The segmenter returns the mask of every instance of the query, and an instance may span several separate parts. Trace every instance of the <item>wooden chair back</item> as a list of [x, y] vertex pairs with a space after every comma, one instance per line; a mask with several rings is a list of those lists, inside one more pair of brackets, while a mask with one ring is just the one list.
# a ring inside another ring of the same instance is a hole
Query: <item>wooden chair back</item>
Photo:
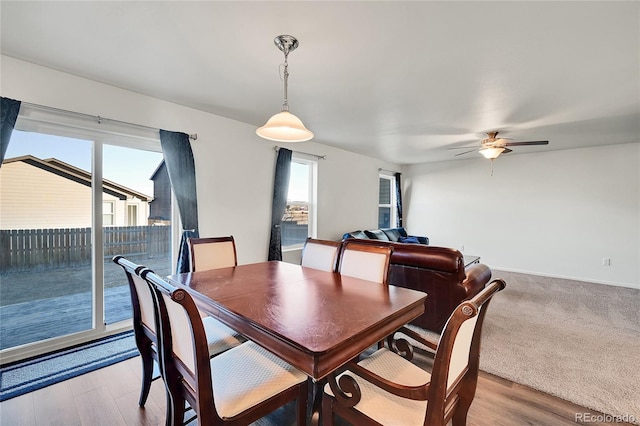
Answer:
[[[411, 362], [413, 351], [406, 339], [388, 338], [389, 346], [395, 353], [383, 348], [361, 362], [350, 362], [345, 373], [339, 377], [329, 376], [330, 395], [325, 388], [323, 399], [323, 417], [325, 425], [332, 425], [334, 412], [354, 424], [364, 425], [396, 424], [401, 413], [404, 417], [404, 422], [411, 418], [412, 423], [432, 426], [445, 426], [451, 421], [454, 426], [465, 425], [468, 410], [474, 398], [477, 384], [480, 350], [481, 330], [491, 298], [507, 284], [502, 280], [494, 280], [472, 299], [460, 303], [448, 320], [438, 343], [431, 342], [413, 330], [404, 327], [395, 334], [403, 334], [435, 350], [433, 366], [430, 375]], [[410, 411], [400, 413], [392, 411], [401, 405]], [[374, 389], [364, 396], [361, 388]], [[394, 401], [388, 408], [385, 404], [385, 398]], [[421, 376], [427, 381], [414, 384]], [[381, 390], [390, 393], [385, 395]]]
[[338, 255], [340, 250], [341, 244], [340, 242], [308, 238], [305, 243], [302, 253], [301, 266], [331, 272], [336, 272]]
[[[150, 271], [142, 275], [154, 294], [154, 300], [158, 323], [161, 372], [171, 399], [186, 400], [198, 415], [200, 419], [207, 418], [213, 419], [217, 418], [213, 396], [206, 333], [198, 310], [191, 296], [185, 291], [174, 287], [157, 275]], [[183, 420], [180, 411], [168, 408], [166, 424], [181, 425]]]
[[478, 377], [481, 337], [482, 328], [489, 303], [495, 294], [505, 288], [506, 284], [503, 280], [494, 280], [479, 293], [470, 300], [460, 303], [451, 316], [446, 324], [435, 353], [433, 369], [431, 373], [431, 386], [426, 418], [428, 424], [444, 421], [444, 425], [457, 413], [459, 418], [464, 412], [464, 419], [475, 394]]
[[133, 325], [134, 335], [137, 347], [141, 355], [142, 367], [142, 384], [139, 405], [144, 406], [149, 392], [152, 380], [154, 360], [159, 362], [158, 351], [158, 345], [153, 298], [152, 294], [145, 280], [141, 277], [141, 273], [147, 269], [143, 266], [134, 263], [119, 255], [113, 258], [112, 261], [122, 267], [125, 273], [129, 287], [133, 314]]
[[381, 283], [386, 285], [388, 276], [390, 259], [392, 250], [392, 246], [377, 246], [369, 244], [363, 244], [355, 240], [347, 240], [343, 242], [339, 260], [338, 272], [343, 275]]
[[222, 237], [216, 237], [194, 238], [189, 238], [189, 245], [191, 264], [191, 271], [214, 269], [237, 266], [237, 258], [235, 242], [233, 236], [226, 236]]
[[[218, 425], [227, 422], [240, 425], [250, 423], [293, 400], [297, 400], [296, 411], [296, 422], [303, 425], [306, 415], [306, 405], [308, 389], [306, 375], [290, 366], [283, 367], [284, 362], [252, 342], [246, 342], [216, 356], [210, 362], [206, 333], [194, 300], [189, 293], [168, 283], [151, 271], [144, 271], [143, 276], [153, 292], [159, 337], [161, 371], [168, 393], [167, 425], [182, 425], [186, 401], [195, 412], [200, 426]], [[213, 377], [227, 379], [217, 383], [215, 390]], [[216, 403], [217, 397], [223, 400]]]

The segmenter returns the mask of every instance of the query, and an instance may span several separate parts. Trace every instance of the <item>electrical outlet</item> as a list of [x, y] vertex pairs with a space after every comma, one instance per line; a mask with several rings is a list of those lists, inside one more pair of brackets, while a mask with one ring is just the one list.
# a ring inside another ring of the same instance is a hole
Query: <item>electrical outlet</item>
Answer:
[[602, 261], [602, 265], [605, 266], [611, 266], [611, 259], [609, 258], [603, 258]]

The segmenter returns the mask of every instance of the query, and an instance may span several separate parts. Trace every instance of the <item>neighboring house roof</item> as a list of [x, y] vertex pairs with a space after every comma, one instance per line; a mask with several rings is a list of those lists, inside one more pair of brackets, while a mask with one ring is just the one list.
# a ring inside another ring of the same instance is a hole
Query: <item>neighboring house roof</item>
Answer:
[[[40, 159], [31, 155], [25, 155], [4, 160], [3, 164], [21, 161], [38, 168], [55, 174], [86, 186], [91, 187], [92, 174], [86, 171], [54, 158]], [[103, 192], [119, 198], [121, 200], [125, 200], [130, 197], [134, 197], [147, 202], [151, 201], [153, 197], [134, 190], [103, 178]]]
[[165, 161], [163, 160], [162, 160], [152, 174], [150, 178], [150, 180], [155, 180], [157, 176], [156, 176], [161, 170], [165, 165]]

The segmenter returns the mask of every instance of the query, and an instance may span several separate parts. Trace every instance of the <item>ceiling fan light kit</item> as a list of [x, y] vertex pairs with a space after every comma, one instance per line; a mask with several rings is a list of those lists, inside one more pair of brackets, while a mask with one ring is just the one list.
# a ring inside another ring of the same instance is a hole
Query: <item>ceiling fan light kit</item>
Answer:
[[299, 42], [295, 37], [288, 35], [281, 35], [274, 38], [274, 43], [284, 54], [284, 71], [283, 75], [284, 85], [284, 100], [281, 112], [274, 115], [268, 120], [266, 124], [256, 130], [256, 134], [261, 137], [268, 140], [280, 142], [301, 142], [309, 140], [313, 138], [314, 134], [306, 128], [299, 118], [289, 112], [288, 99], [288, 54], [299, 46]]
[[501, 147], [488, 147], [486, 148], [480, 149], [479, 152], [481, 154], [486, 158], [492, 160], [496, 158], [504, 151], [505, 151], [505, 148]]
[[478, 152], [488, 159], [493, 160], [502, 154], [506, 154], [513, 151], [507, 147], [514, 146], [548, 145], [549, 141], [512, 142], [510, 138], [497, 138], [499, 131], [494, 131], [486, 133], [488, 137], [482, 140], [479, 147], [470, 146], [454, 147], [448, 149], [468, 149], [467, 151], [454, 155], [459, 156], [475, 151], [478, 148]]

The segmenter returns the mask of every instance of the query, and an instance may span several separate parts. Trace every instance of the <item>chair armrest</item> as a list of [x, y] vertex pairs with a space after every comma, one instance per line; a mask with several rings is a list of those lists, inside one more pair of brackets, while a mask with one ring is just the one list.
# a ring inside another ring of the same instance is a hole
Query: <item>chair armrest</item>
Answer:
[[404, 326], [399, 329], [392, 335], [387, 338], [387, 342], [390, 348], [393, 348], [396, 344], [392, 342], [395, 340], [395, 333], [401, 333], [409, 337], [423, 345], [435, 351], [437, 349], [438, 343], [433, 341], [429, 339], [424, 335], [420, 334], [415, 331]]
[[334, 395], [341, 405], [352, 407], [360, 401], [361, 393], [358, 383], [349, 373], [354, 374], [376, 386], [388, 392], [401, 397], [414, 400], [427, 400], [429, 391], [430, 383], [423, 384], [418, 386], [411, 386], [403, 385], [390, 381], [352, 361], [346, 365], [346, 371], [344, 371], [336, 381], [336, 373], [332, 373], [327, 377], [328, 383]]

